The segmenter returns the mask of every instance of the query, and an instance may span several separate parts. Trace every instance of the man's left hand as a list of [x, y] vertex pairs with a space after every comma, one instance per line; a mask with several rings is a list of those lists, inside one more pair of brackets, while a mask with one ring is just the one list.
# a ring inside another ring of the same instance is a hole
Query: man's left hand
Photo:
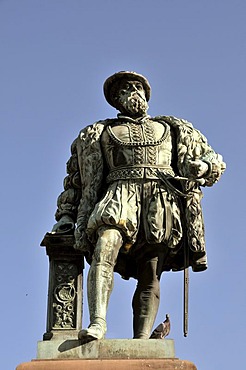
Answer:
[[207, 172], [209, 168], [207, 163], [206, 163], [201, 160], [196, 160], [194, 161], [190, 161], [189, 164], [189, 168], [190, 176], [194, 178], [200, 178], [204, 176]]

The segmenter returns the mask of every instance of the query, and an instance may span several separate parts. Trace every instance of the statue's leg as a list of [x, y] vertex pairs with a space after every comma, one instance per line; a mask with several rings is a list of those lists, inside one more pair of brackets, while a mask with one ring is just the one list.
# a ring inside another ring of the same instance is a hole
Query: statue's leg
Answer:
[[99, 339], [103, 338], [106, 332], [106, 315], [109, 298], [113, 288], [113, 282], [114, 266], [115, 266], [119, 250], [122, 245], [122, 236], [118, 229], [108, 229], [104, 227], [99, 229], [97, 243], [95, 248], [91, 265], [89, 270], [88, 277], [87, 286], [88, 302], [90, 314], [90, 324], [88, 328], [80, 331], [79, 334], [79, 339]]
[[157, 313], [159, 305], [160, 293], [160, 276], [157, 272], [158, 264], [158, 256], [153, 258], [149, 258], [143, 259], [139, 261], [138, 268], [138, 282], [136, 290], [134, 294], [132, 305], [133, 307], [133, 324], [134, 338], [149, 339], [151, 332]]

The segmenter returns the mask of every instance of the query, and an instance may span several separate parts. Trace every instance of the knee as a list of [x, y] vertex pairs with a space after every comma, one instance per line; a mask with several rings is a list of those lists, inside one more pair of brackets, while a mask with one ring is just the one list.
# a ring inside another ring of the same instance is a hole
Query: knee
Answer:
[[148, 292], [148, 294], [155, 295], [158, 299], [160, 296], [160, 277], [157, 275], [156, 270], [152, 264], [146, 263], [148, 264], [144, 265], [151, 268], [142, 268], [142, 272], [138, 274], [138, 283], [137, 287], [139, 291], [146, 292]]
[[98, 232], [98, 238], [93, 257], [96, 262], [99, 263], [106, 263], [114, 266], [116, 262], [119, 250], [122, 244], [122, 237], [120, 232], [116, 229], [109, 229], [101, 228]]
[[98, 239], [101, 239], [103, 245], [107, 246], [115, 245], [114, 246], [122, 245], [122, 236], [119, 230], [114, 228], [110, 228], [102, 227], [98, 229]]
[[160, 297], [160, 281], [157, 279], [155, 279], [152, 283], [150, 289], [150, 290], [152, 293], [153, 294], [159, 299]]
[[[152, 280], [147, 282], [141, 281], [142, 282], [138, 282], [138, 288], [140, 292], [147, 295], [154, 296], [159, 299], [160, 297], [160, 283], [158, 279], [154, 279]], [[143, 293], [144, 292], [146, 293]]]

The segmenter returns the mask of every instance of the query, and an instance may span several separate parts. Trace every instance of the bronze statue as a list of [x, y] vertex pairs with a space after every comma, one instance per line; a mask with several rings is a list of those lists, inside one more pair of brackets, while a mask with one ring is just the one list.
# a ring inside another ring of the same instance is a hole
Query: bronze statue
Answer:
[[82, 250], [90, 266], [88, 277], [88, 301], [90, 313], [90, 326], [80, 331], [79, 338], [84, 340], [99, 339], [103, 338], [106, 332], [106, 315], [108, 302], [113, 286], [113, 273], [118, 271], [125, 280], [134, 277], [138, 281], [132, 304], [134, 338], [149, 339], [158, 308], [160, 291], [159, 284], [162, 271], [179, 271], [191, 266], [194, 271], [204, 271], [207, 267], [207, 262], [204, 238], [204, 229], [202, 211], [200, 202], [202, 197], [201, 186], [211, 186], [218, 181], [225, 168], [225, 164], [222, 159], [208, 144], [206, 138], [187, 121], [170, 116], [150, 117], [147, 113], [151, 89], [149, 83], [145, 77], [134, 72], [122, 71], [111, 76], [104, 82], [104, 93], [107, 101], [120, 112], [116, 118], [99, 121], [83, 129], [71, 146], [71, 157], [67, 163], [67, 175], [64, 181], [64, 190], [59, 197], [56, 215], [57, 224], [53, 227], [53, 233], [66, 232], [75, 232], [76, 248]]

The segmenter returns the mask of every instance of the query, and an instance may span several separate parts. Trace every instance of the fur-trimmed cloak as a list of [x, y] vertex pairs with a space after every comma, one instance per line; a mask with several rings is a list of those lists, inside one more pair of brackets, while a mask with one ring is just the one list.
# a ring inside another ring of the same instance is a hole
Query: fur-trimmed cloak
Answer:
[[[201, 271], [207, 269], [207, 262], [204, 235], [204, 225], [201, 204], [202, 194], [200, 186], [211, 186], [218, 181], [225, 168], [221, 155], [215, 153], [213, 149], [208, 145], [206, 138], [187, 121], [170, 116], [159, 116], [150, 119], [167, 123], [170, 127], [173, 137], [174, 146], [173, 153], [176, 175], [183, 178], [179, 180], [179, 185], [186, 196], [182, 198], [184, 209], [184, 236], [178, 252], [172, 255], [167, 253], [164, 259], [162, 269], [177, 271], [191, 265], [194, 271]], [[93, 246], [89, 241], [86, 234], [87, 223], [91, 213], [107, 185], [105, 182], [106, 170], [102, 153], [100, 140], [102, 132], [107, 125], [113, 123], [117, 119], [109, 119], [103, 121], [99, 121], [83, 129], [71, 147], [72, 155], [67, 164], [68, 175], [64, 181], [64, 190], [58, 198], [58, 208], [56, 214], [57, 222], [64, 215], [69, 215], [77, 225], [75, 232], [75, 248], [82, 250], [90, 264], [93, 251]], [[134, 277], [136, 273], [135, 261], [131, 253], [126, 254], [120, 253], [114, 270], [118, 272], [125, 278]], [[207, 163], [209, 167], [206, 177], [199, 179], [199, 182], [192, 180], [188, 163], [199, 159]]]

